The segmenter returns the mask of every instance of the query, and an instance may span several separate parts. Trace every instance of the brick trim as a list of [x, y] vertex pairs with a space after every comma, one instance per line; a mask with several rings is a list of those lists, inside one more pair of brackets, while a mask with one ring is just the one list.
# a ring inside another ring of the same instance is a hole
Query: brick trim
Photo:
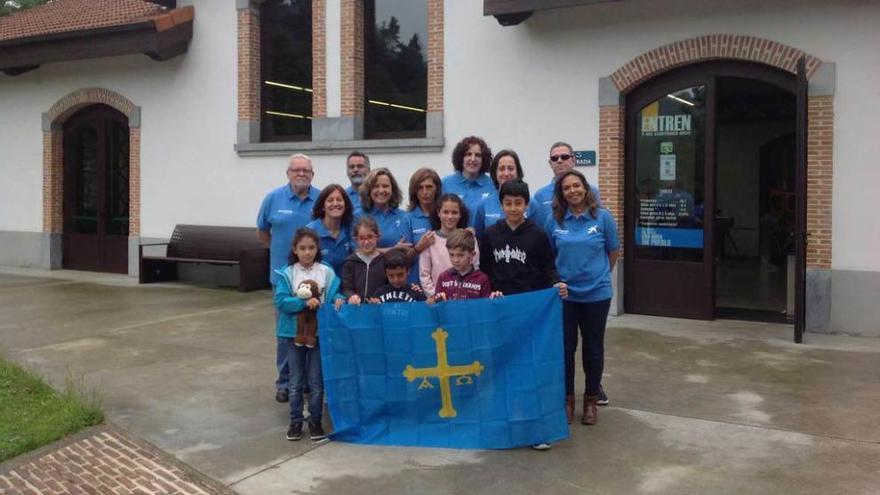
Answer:
[[428, 83], [427, 94], [427, 112], [442, 112], [444, 105], [444, 62], [445, 52], [444, 29], [444, 0], [428, 0], [428, 36], [427, 59], [427, 79]]
[[237, 27], [238, 83], [237, 104], [238, 105], [238, 121], [260, 122], [260, 18], [258, 9], [254, 8], [238, 9]]
[[833, 181], [833, 121], [834, 117], [833, 96], [815, 96], [808, 96], [807, 177], [807, 227], [808, 240], [806, 249], [807, 253], [806, 267], [816, 269], [830, 269], [832, 258], [832, 203]]
[[341, 97], [340, 114], [344, 117], [363, 117], [365, 109], [364, 78], [364, 5], [363, 0], [341, 0], [341, 41], [340, 45], [341, 57]]
[[326, 76], [326, 0], [312, 0], [312, 96], [313, 100], [312, 107], [312, 118], [318, 118], [327, 117]]
[[679, 41], [657, 48], [642, 54], [623, 65], [611, 75], [611, 79], [622, 93], [626, 93], [648, 79], [674, 68], [697, 62], [720, 59], [732, 59], [755, 62], [773, 66], [791, 73], [796, 73], [797, 60], [802, 56], [806, 56], [806, 64], [808, 77], [812, 76], [821, 64], [820, 60], [798, 49], [770, 40], [745, 35], [725, 34], [714, 34]]
[[139, 236], [140, 229], [140, 109], [125, 97], [113, 91], [101, 88], [87, 88], [70, 93], [51, 106], [44, 119], [48, 124], [43, 133], [43, 232], [61, 234], [63, 229], [63, 124], [71, 115], [88, 106], [95, 104], [105, 104], [123, 113], [129, 121], [129, 236]]
[[[599, 118], [599, 139], [598, 150], [600, 159], [599, 164], [599, 187], [604, 207], [608, 209], [618, 224], [618, 238], [623, 240], [624, 230], [624, 142], [624, 121], [625, 111], [622, 105], [600, 107]], [[620, 251], [623, 256], [623, 242]]]

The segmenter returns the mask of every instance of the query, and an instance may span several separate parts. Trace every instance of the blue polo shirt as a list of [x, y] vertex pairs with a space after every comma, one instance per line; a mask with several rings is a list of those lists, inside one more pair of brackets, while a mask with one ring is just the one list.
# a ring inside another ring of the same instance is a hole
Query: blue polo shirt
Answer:
[[274, 286], [278, 276], [275, 270], [279, 270], [288, 264], [288, 259], [291, 249], [291, 243], [296, 230], [304, 226], [311, 220], [313, 207], [320, 192], [316, 187], [310, 186], [309, 193], [307, 199], [302, 199], [293, 192], [289, 184], [286, 184], [269, 192], [264, 199], [259, 210], [256, 223], [259, 230], [267, 231], [271, 233], [270, 254], [270, 281]]
[[577, 216], [567, 210], [561, 226], [551, 215], [547, 220], [544, 227], [556, 255], [556, 266], [561, 278], [568, 286], [569, 293], [568, 300], [574, 302], [594, 302], [612, 298], [611, 272], [608, 260], [608, 253], [619, 249], [616, 223], [607, 209], [598, 208], [597, 218], [593, 219], [588, 212]]
[[336, 238], [332, 237], [331, 233], [326, 227], [321, 219], [315, 219], [305, 226], [316, 231], [319, 236], [322, 261], [330, 265], [333, 269], [337, 276], [341, 276], [343, 264], [346, 258], [353, 252], [354, 246], [349, 225], [342, 225]]
[[479, 204], [482, 200], [493, 196], [497, 198], [497, 191], [494, 184], [491, 179], [486, 173], [479, 176], [474, 180], [470, 180], [464, 177], [463, 173], [457, 172], [442, 178], [442, 192], [456, 194], [462, 199], [469, 211], [469, 225], [473, 225], [476, 215], [476, 210]]
[[[478, 237], [482, 235], [486, 229], [505, 217], [500, 199], [496, 196], [489, 197], [480, 202], [475, 213], [473, 225]], [[530, 200], [525, 216], [530, 219], [542, 219], [541, 210], [536, 201]], [[537, 225], [542, 226], [544, 223], [538, 224], [535, 220]]]
[[378, 247], [383, 248], [391, 247], [396, 244], [403, 238], [405, 242], [413, 243], [412, 231], [408, 214], [399, 208], [382, 211], [374, 208], [373, 210], [367, 210], [359, 209], [355, 211], [355, 221], [362, 216], [371, 216], [378, 224], [380, 231], [380, 238], [378, 243]]
[[[535, 192], [531, 202], [536, 204], [539, 208], [540, 217], [534, 218], [535, 223], [543, 226], [547, 219], [552, 213], [552, 208], [553, 192], [555, 181], [551, 180], [549, 184], [541, 188]], [[602, 207], [601, 199], [598, 188], [593, 184], [589, 184], [591, 190], [596, 200], [599, 207]]]
[[[408, 212], [410, 224], [412, 232], [413, 244], [418, 243], [425, 234], [432, 230], [431, 225], [430, 216], [425, 213], [420, 207], [416, 208]], [[408, 281], [411, 283], [419, 283], [419, 272], [420, 268], [418, 255], [411, 269]]]
[[349, 197], [353, 205], [352, 211], [357, 211], [360, 207], [360, 196], [357, 188], [350, 185], [345, 190]]

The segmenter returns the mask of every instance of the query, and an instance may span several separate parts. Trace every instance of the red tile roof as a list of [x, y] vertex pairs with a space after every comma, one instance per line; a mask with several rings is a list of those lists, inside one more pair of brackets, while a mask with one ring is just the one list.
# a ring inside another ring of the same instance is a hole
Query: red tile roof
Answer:
[[54, 0], [44, 5], [22, 11], [0, 18], [0, 41], [23, 39], [52, 34], [123, 25], [165, 17], [170, 11], [156, 4], [143, 0]]

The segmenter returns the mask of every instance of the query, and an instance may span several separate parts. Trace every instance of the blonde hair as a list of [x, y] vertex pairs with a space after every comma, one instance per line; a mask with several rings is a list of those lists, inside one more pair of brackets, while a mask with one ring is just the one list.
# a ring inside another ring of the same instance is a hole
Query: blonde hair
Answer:
[[468, 229], [455, 228], [447, 236], [447, 240], [446, 245], [447, 249], [461, 249], [470, 252], [474, 252], [476, 248], [476, 240], [474, 234]]

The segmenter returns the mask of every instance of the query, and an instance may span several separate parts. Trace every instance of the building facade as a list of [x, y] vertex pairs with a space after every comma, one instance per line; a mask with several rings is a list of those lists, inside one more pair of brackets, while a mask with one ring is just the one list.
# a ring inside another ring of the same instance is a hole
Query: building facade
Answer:
[[[526, 179], [535, 189], [552, 181], [547, 156], [550, 143], [567, 140], [579, 151], [596, 151], [598, 165], [579, 168], [600, 188], [603, 202], [618, 222], [625, 249], [616, 276], [615, 311], [707, 318], [754, 313], [761, 319], [792, 309], [796, 238], [805, 237], [803, 289], [806, 330], [879, 336], [880, 264], [880, 227], [870, 207], [877, 170], [880, 99], [876, 2], [640, 0], [602, 2], [311, 0], [307, 10], [311, 33], [298, 31], [292, 42], [304, 43], [310, 82], [293, 81], [284, 58], [274, 52], [277, 9], [305, 2], [237, 0], [167, 2], [158, 10], [130, 15], [129, 26], [149, 20], [151, 37], [127, 53], [81, 51], [58, 57], [51, 33], [17, 35], [11, 28], [18, 14], [0, 20], [0, 62], [5, 73], [0, 80], [0, 264], [58, 269], [77, 254], [69, 248], [93, 238], [72, 236], [79, 206], [65, 187], [95, 171], [69, 171], [71, 162], [83, 161], [81, 122], [102, 122], [100, 144], [128, 166], [114, 177], [126, 185], [109, 192], [110, 178], [101, 183], [102, 201], [125, 226], [105, 224], [107, 262], [93, 268], [137, 275], [137, 244], [168, 237], [176, 224], [251, 226], [263, 194], [283, 183], [286, 157], [298, 151], [313, 156], [316, 186], [346, 182], [344, 158], [354, 148], [368, 153], [374, 166], [387, 166], [403, 184], [418, 167], [428, 166], [449, 174], [451, 149], [464, 135], [480, 135], [496, 150], [513, 148], [522, 156]], [[401, 21], [399, 54], [417, 45], [423, 60], [413, 103], [401, 105], [379, 87], [377, 46], [390, 14]], [[277, 90], [309, 95], [309, 100], [278, 110]], [[382, 107], [395, 104], [418, 117], [382, 120]], [[116, 162], [105, 156], [98, 169], [111, 178]], [[81, 25], [81, 38], [94, 40], [96, 26]], [[189, 38], [163, 34], [189, 24]], [[798, 97], [798, 75], [805, 81], [805, 97]], [[803, 174], [806, 188], [800, 195], [795, 184]]]

